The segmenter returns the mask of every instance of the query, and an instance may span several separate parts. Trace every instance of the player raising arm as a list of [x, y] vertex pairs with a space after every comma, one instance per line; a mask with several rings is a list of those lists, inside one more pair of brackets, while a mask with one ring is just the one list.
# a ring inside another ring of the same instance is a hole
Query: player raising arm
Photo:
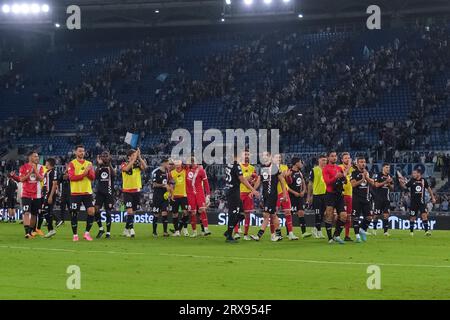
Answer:
[[123, 201], [124, 201], [127, 213], [125, 228], [123, 234], [124, 236], [133, 238], [135, 237], [134, 224], [134, 215], [140, 205], [140, 195], [142, 187], [142, 180], [141, 173], [147, 169], [147, 163], [141, 156], [139, 147], [137, 150], [131, 149], [127, 152], [127, 160], [121, 164], [122, 180], [122, 187]]

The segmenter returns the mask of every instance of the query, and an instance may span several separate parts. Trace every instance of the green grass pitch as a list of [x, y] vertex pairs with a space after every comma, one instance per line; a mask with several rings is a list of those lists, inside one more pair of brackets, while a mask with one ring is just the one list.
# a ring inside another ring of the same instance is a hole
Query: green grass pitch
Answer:
[[[412, 239], [407, 231], [392, 231], [390, 239], [381, 235], [368, 237], [368, 242], [360, 244], [353, 243], [329, 245], [326, 241], [312, 238], [295, 241], [270, 242], [268, 233], [260, 242], [241, 241], [236, 244], [226, 244], [222, 235], [224, 226], [211, 226], [213, 235], [209, 237], [187, 238], [152, 238], [150, 225], [136, 224], [136, 239], [129, 239], [119, 236], [123, 225], [113, 224], [113, 238], [72, 243], [69, 223], [64, 224], [53, 239], [38, 238], [29, 240], [23, 238], [23, 227], [18, 224], [1, 224], [0, 225], [0, 299], [238, 299], [450, 299], [450, 231], [436, 231], [427, 239], [422, 231], [417, 231]], [[67, 290], [66, 283], [69, 276], [66, 272], [69, 265], [78, 265], [81, 271], [81, 290]], [[381, 268], [381, 290], [368, 290], [366, 283], [368, 278], [367, 267], [374, 264]], [[95, 225], [91, 234], [95, 235], [97, 229]]]

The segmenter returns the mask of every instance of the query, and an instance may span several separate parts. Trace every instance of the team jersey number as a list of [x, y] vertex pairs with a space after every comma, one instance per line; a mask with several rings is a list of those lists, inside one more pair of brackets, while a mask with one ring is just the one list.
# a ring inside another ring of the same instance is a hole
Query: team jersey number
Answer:
[[231, 183], [232, 179], [231, 174], [231, 169], [227, 168], [226, 167], [225, 174], [226, 175], [225, 179], [227, 183]]

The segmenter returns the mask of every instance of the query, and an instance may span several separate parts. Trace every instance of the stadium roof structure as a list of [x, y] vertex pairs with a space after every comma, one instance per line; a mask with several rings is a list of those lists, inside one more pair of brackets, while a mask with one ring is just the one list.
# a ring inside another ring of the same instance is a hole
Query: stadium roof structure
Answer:
[[[85, 24], [92, 27], [160, 26], [205, 25], [219, 23], [226, 7], [225, 0], [78, 0], [77, 4], [81, 7]], [[261, 22], [279, 20], [296, 20], [301, 12], [304, 21], [324, 19], [354, 18], [368, 16], [366, 10], [369, 5], [377, 4], [381, 9], [383, 15], [405, 15], [423, 13], [437, 13], [450, 12], [450, 1], [446, 0], [315, 0], [292, 0], [294, 10], [289, 14], [280, 15], [274, 14], [269, 18], [265, 15], [249, 15], [227, 19], [226, 23], [233, 23], [251, 21]], [[253, 6], [262, 5], [263, 0], [253, 0]], [[72, 0], [63, 0], [58, 3], [72, 4]], [[230, 0], [237, 2], [243, 0]], [[271, 0], [275, 3], [278, 0]]]
[[[367, 17], [366, 9], [370, 5], [377, 4], [381, 9], [382, 15], [401, 18], [409, 15], [426, 14], [450, 14], [450, 1], [446, 0], [284, 0], [291, 4], [291, 10], [282, 14], [274, 13], [270, 14], [226, 15], [227, 7], [225, 0], [78, 0], [75, 4], [81, 7], [83, 28], [109, 28], [183, 26], [197, 26], [223, 23], [227, 24], [251, 22], [278, 22], [295, 20], [310, 21], [336, 19], [354, 19]], [[47, 0], [53, 9], [52, 16], [53, 22], [63, 22], [68, 16], [66, 12], [67, 7], [74, 4], [73, 0]], [[250, 0], [253, 6], [264, 6], [264, 0]], [[282, 2], [283, 0], [266, 0], [274, 4]], [[245, 0], [229, 0], [235, 4], [241, 3]], [[0, 0], [0, 3], [7, 3], [9, 0]]]

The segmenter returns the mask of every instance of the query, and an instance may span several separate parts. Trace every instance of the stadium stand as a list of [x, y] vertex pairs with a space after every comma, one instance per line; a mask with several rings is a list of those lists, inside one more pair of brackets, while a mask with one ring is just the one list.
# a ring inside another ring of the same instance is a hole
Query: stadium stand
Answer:
[[[218, 128], [247, 127], [277, 127], [281, 129], [285, 152], [322, 152], [331, 145], [338, 145], [340, 150], [360, 150], [393, 154], [395, 150], [445, 150], [450, 148], [449, 104], [450, 78], [448, 35], [449, 26], [434, 26], [428, 30], [422, 27], [378, 31], [369, 37], [363, 32], [353, 32], [301, 34], [285, 28], [260, 34], [237, 33], [232, 35], [215, 34], [189, 37], [171, 37], [158, 40], [146, 39], [136, 43], [99, 43], [93, 51], [91, 46], [64, 47], [49, 55], [31, 57], [24, 64], [23, 71], [2, 80], [1, 94], [3, 107], [0, 112], [4, 123], [1, 136], [12, 144], [22, 146], [40, 146], [43, 154], [67, 153], [76, 139], [91, 148], [102, 148], [108, 141], [120, 141], [127, 130], [140, 133], [142, 146], [145, 152], [167, 151], [168, 132], [178, 127], [192, 129], [194, 119], [202, 121], [205, 126]], [[18, 117], [26, 117], [34, 130], [30, 130]], [[294, 107], [289, 113], [285, 112], [290, 105]], [[53, 76], [58, 69], [58, 80]]]
[[[145, 37], [128, 41], [105, 41], [94, 44], [62, 45], [53, 52], [25, 58], [19, 70], [2, 78], [0, 92], [2, 102], [0, 140], [4, 142], [3, 154], [16, 145], [21, 150], [36, 148], [44, 155], [58, 155], [58, 163], [62, 165], [70, 158], [72, 147], [78, 143], [84, 143], [92, 156], [105, 148], [122, 155], [126, 148], [122, 142], [126, 131], [139, 133], [141, 147], [146, 154], [170, 154], [170, 132], [178, 127], [192, 130], [194, 121], [202, 121], [204, 128], [280, 128], [283, 152], [316, 154], [338, 145], [338, 151], [347, 150], [365, 152], [374, 161], [381, 159], [391, 162], [433, 162], [443, 182], [438, 191], [447, 193], [450, 155], [437, 152], [450, 149], [450, 55], [449, 25], [436, 25], [429, 28], [421, 26], [373, 31], [333, 32], [325, 30], [316, 33], [304, 34], [287, 27], [259, 32], [208, 33], [158, 38]], [[220, 187], [220, 172], [208, 168], [213, 187]], [[14, 163], [3, 163], [2, 172], [15, 168]], [[303, 156], [308, 167], [314, 156]]]

